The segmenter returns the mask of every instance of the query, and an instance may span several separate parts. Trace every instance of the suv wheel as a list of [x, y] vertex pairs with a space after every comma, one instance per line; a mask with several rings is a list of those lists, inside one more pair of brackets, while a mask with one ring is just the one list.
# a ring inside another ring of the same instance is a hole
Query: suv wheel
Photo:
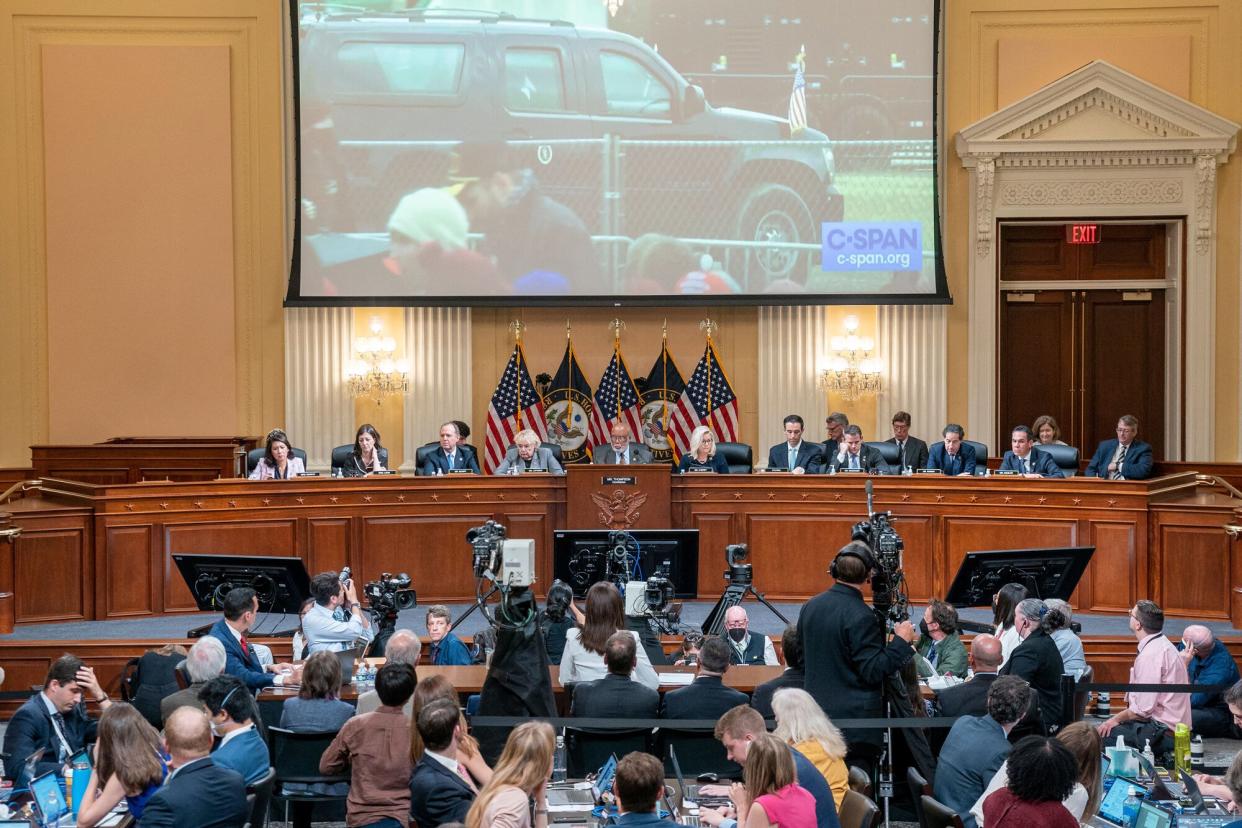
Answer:
[[[785, 185], [769, 184], [756, 187], [742, 200], [738, 213], [736, 238], [745, 241], [788, 243], [814, 243], [817, 239], [814, 221], [809, 207], [798, 192]], [[799, 284], [806, 284], [811, 258], [810, 252], [780, 248], [763, 250], [731, 248], [727, 259], [729, 273], [750, 289], [759, 289], [776, 280], [789, 279]]]

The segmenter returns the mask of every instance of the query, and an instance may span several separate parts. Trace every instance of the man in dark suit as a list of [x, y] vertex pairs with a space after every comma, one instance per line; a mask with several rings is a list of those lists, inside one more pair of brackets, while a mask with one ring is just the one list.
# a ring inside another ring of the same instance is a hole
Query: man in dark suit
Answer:
[[794, 474], [815, 473], [824, 462], [821, 447], [803, 440], [804, 422], [800, 415], [790, 414], [783, 419], [786, 441], [770, 448], [767, 464], [767, 470], [789, 471]]
[[802, 644], [795, 625], [791, 624], [784, 629], [782, 636], [782, 651], [786, 667], [785, 671], [779, 676], [757, 686], [751, 697], [751, 706], [767, 719], [773, 718], [772, 699], [776, 689], [791, 688], [803, 689], [805, 678]]
[[864, 444], [861, 428], [856, 425], [850, 425], [845, 428], [843, 438], [837, 453], [828, 458], [827, 471], [840, 471], [859, 470], [866, 473], [886, 473], [888, 467], [879, 451], [873, 447]]
[[[875, 718], [883, 715], [882, 689], [884, 681], [914, 657], [915, 627], [907, 620], [895, 625], [893, 640], [885, 643], [883, 628], [863, 597], [863, 587], [876, 567], [867, 544], [855, 541], [839, 550], [830, 570], [836, 585], [807, 602], [799, 615], [797, 626], [805, 664], [805, 690], [813, 696], [830, 719]], [[850, 754], [868, 765], [877, 758], [882, 734], [879, 729], [845, 729], [844, 734], [850, 745]]]
[[612, 425], [610, 429], [609, 443], [595, 447], [592, 453], [592, 462], [598, 464], [649, 464], [653, 462], [653, 457], [649, 448], [644, 444], [632, 441], [631, 431], [625, 423], [619, 422]]
[[1045, 734], [1049, 728], [1060, 724], [1062, 707], [1061, 690], [1061, 678], [1064, 672], [1063, 661], [1055, 642], [1041, 624], [1047, 612], [1047, 605], [1041, 599], [1027, 598], [1019, 603], [1014, 615], [1014, 626], [1021, 640], [1000, 671], [1001, 676], [1013, 675], [1024, 679], [1038, 696], [1038, 721], [1031, 720], [1023, 723], [1023, 729]]
[[428, 454], [423, 470], [424, 475], [446, 474], [453, 471], [468, 470], [475, 474], [482, 474], [474, 451], [461, 442], [462, 439], [455, 421], [442, 424], [439, 434], [440, 449]]
[[604, 660], [609, 675], [598, 680], [580, 683], [575, 686], [571, 706], [571, 715], [592, 718], [655, 718], [659, 712], [660, 699], [658, 691], [632, 680], [631, 676], [636, 663], [637, 642], [627, 631], [614, 633], [605, 643]]
[[1151, 445], [1136, 439], [1139, 427], [1139, 423], [1136, 417], [1126, 414], [1119, 419], [1116, 430], [1117, 438], [1104, 441], [1100, 444], [1083, 476], [1113, 479], [1124, 479], [1133, 480], [1146, 479], [1151, 476], [1153, 460]]
[[831, 412], [826, 419], [827, 438], [822, 445], [822, 452], [824, 460], [823, 472], [827, 470], [827, 463], [830, 458], [837, 454], [844, 434], [844, 429], [850, 425], [847, 415], [841, 412]]
[[1011, 451], [1006, 452], [999, 468], [1001, 472], [1006, 471], [1016, 472], [1026, 478], [1062, 478], [1063, 476], [1060, 469], [1050, 455], [1035, 447], [1033, 434], [1029, 426], [1021, 425], [1014, 428], [1011, 434]]
[[898, 471], [905, 468], [920, 469], [927, 465], [929, 449], [927, 443], [918, 438], [911, 436], [909, 432], [912, 418], [908, 412], [898, 411], [893, 415], [891, 422], [893, 437], [886, 441], [898, 446]]
[[999, 639], [989, 634], [978, 634], [973, 638], [968, 658], [975, 675], [968, 681], [945, 689], [939, 692], [937, 699], [940, 714], [946, 717], [955, 717], [964, 715], [981, 716], [987, 713], [987, 693], [997, 677], [1002, 661], [1002, 651]]
[[229, 768], [240, 773], [247, 784], [253, 784], [266, 775], [270, 766], [269, 748], [257, 729], [253, 720], [255, 705], [238, 676], [223, 675], [209, 680], [200, 692], [201, 705], [207, 709], [214, 733], [220, 737], [220, 742], [212, 754], [212, 760], [218, 767]]
[[467, 814], [478, 793], [472, 780], [457, 759], [457, 747], [460, 736], [460, 710], [451, 699], [437, 699], [422, 709], [418, 715], [416, 725], [425, 745], [424, 755], [415, 766], [410, 779], [410, 817], [419, 826], [437, 826], [447, 822], [465, 823]]
[[287, 680], [290, 685], [300, 683], [301, 667], [283, 663], [264, 666], [260, 662], [254, 649], [246, 639], [246, 635], [255, 621], [258, 609], [258, 600], [255, 591], [248, 587], [237, 587], [227, 593], [223, 602], [224, 618], [212, 626], [208, 634], [218, 639], [224, 647], [226, 656], [225, 673], [240, 678], [251, 691], [274, 685], [283, 685]]
[[942, 441], [930, 446], [928, 458], [924, 467], [928, 469], [938, 469], [946, 475], [955, 476], [972, 476], [975, 472], [977, 459], [975, 449], [964, 442], [964, 429], [960, 424], [948, 423], [942, 431]]
[[174, 711], [165, 724], [165, 745], [171, 757], [169, 764], [172, 770], [164, 785], [147, 803], [138, 824], [142, 828], [240, 828], [250, 817], [247, 807], [245, 784], [241, 775], [233, 770], [215, 765], [209, 755], [213, 736], [204, 710], [190, 707], [181, 707]]
[[939, 754], [934, 784], [934, 797], [960, 815], [966, 828], [975, 828], [976, 824], [970, 813], [971, 808], [990, 782], [1010, 751], [1008, 734], [1027, 711], [1030, 701], [1030, 689], [1024, 681], [1015, 676], [1000, 677], [992, 684], [987, 697], [987, 716], [966, 716], [955, 722]]
[[745, 694], [724, 685], [722, 679], [730, 665], [729, 645], [718, 637], [709, 637], [704, 642], [699, 654], [698, 674], [691, 684], [665, 694], [661, 714], [663, 719], [705, 719], [716, 718], [735, 706], [748, 704], [748, 698]]
[[98, 683], [93, 670], [76, 657], [66, 654], [55, 660], [46, 675], [43, 689], [25, 701], [10, 720], [5, 731], [3, 750], [8, 755], [5, 774], [18, 788], [27, 785], [30, 780], [26, 773], [26, 761], [39, 750], [44, 751], [33, 767], [35, 777], [50, 771], [60, 771], [73, 755], [95, 740], [97, 722], [88, 716], [83, 699], [87, 693], [105, 710], [112, 703]]

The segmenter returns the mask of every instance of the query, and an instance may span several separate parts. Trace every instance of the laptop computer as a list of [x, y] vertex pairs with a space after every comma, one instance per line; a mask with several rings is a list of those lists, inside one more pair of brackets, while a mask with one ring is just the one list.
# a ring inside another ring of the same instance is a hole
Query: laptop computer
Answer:
[[598, 770], [595, 774], [590, 788], [549, 788], [547, 792], [548, 806], [582, 805], [589, 811], [601, 799], [603, 794], [610, 791], [618, 760], [613, 753]]
[[1175, 815], [1171, 809], [1161, 804], [1148, 800], [1144, 800], [1140, 802], [1138, 811], [1135, 816], [1132, 828], [1172, 828], [1176, 823]]
[[1159, 801], [1176, 801], [1178, 798], [1177, 794], [1170, 790], [1166, 783], [1159, 775], [1155, 766], [1140, 753], [1137, 753], [1139, 763], [1143, 771], [1149, 778], [1149, 798]]
[[1125, 812], [1125, 802], [1131, 795], [1142, 796], [1146, 790], [1140, 785], [1122, 777], [1107, 777], [1104, 782], [1104, 786], [1098, 811], [1098, 816], [1107, 823], [1122, 828], [1128, 828], [1130, 819]]
[[352, 683], [354, 672], [354, 667], [356, 660], [363, 657], [364, 647], [353, 647], [346, 649], [337, 651], [336, 653], [341, 671], [341, 687], [347, 686]]
[[38, 824], [48, 828], [72, 822], [73, 818], [61, 787], [60, 775], [53, 771], [32, 779], [31, 786], [32, 799]]
[[691, 785], [686, 784], [676, 753], [675, 746], [669, 744], [669, 757], [675, 773], [681, 793], [681, 803], [691, 802], [701, 807], [710, 807], [714, 808], [731, 806], [732, 802], [728, 796], [701, 796], [700, 791], [702, 786], [697, 784]]

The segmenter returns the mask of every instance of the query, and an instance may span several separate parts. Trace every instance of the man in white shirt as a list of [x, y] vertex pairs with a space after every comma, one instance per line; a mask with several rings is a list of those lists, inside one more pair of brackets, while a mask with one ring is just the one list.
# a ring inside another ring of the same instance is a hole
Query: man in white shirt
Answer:
[[356, 590], [352, 578], [342, 581], [336, 571], [329, 571], [316, 575], [311, 581], [311, 591], [316, 603], [303, 618], [302, 627], [309, 653], [324, 651], [334, 652], [350, 648], [357, 642], [368, 643], [375, 636], [370, 619], [357, 600]]

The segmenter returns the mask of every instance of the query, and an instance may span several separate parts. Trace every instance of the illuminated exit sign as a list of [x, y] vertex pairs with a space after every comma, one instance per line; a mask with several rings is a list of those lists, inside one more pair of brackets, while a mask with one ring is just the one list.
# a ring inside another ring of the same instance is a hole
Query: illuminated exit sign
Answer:
[[1066, 242], [1069, 244], [1098, 244], [1100, 241], [1100, 226], [1096, 224], [1069, 224], [1065, 226], [1066, 232]]

